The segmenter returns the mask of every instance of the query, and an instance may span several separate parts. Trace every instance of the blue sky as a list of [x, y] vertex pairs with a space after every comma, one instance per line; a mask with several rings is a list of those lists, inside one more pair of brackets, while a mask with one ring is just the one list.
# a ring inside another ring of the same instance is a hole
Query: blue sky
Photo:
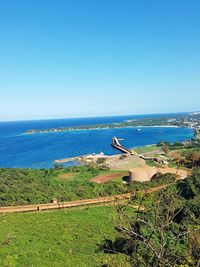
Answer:
[[0, 111], [0, 120], [31, 119], [65, 117], [74, 117], [127, 114], [191, 111], [200, 109], [200, 4], [200, 0], [169, 0], [165, 1], [155, 0], [82, 0], [1, 0], [0, 5], [0, 91], [1, 100]]

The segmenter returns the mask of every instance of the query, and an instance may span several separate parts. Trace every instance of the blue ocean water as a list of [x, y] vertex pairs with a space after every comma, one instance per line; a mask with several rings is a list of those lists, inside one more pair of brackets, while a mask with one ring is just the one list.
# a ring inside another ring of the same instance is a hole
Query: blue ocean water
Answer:
[[145, 127], [141, 127], [139, 132], [136, 128], [110, 129], [87, 130], [71, 131], [56, 133], [36, 134], [30, 135], [24, 134], [26, 130], [35, 129], [46, 129], [59, 127], [85, 125], [100, 124], [118, 122], [131, 119], [169, 116], [169, 114], [165, 114], [159, 115], [154, 115], [123, 116], [109, 117], [86, 118], [74, 119], [65, 119], [30, 121], [0, 122], [0, 167], [47, 168], [52, 167], [54, 163], [54, 160], [59, 159], [92, 153], [98, 153], [103, 152], [108, 155], [121, 153], [111, 146], [111, 139], [114, 135], [120, 138], [124, 138], [123, 145], [129, 148], [137, 146], [152, 144], [162, 141], [167, 141], [171, 142], [187, 140], [193, 138], [193, 131], [187, 128]]

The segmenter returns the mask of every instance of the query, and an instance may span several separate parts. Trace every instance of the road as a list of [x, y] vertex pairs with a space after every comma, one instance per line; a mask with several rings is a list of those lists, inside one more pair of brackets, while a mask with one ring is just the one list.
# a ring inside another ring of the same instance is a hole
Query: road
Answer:
[[[78, 207], [90, 205], [94, 205], [111, 203], [115, 204], [120, 202], [122, 200], [129, 199], [131, 195], [131, 193], [125, 193], [127, 194], [116, 195], [114, 196], [102, 197], [91, 199], [78, 200], [74, 201], [57, 203], [37, 204], [32, 205], [14, 206], [10, 206], [0, 207], [0, 213], [7, 213], [22, 212], [39, 211], [56, 209], [67, 208]], [[163, 185], [152, 188], [146, 190], [142, 190], [141, 193], [146, 193], [146, 194], [158, 191], [169, 186], [171, 184], [166, 184], [164, 185]], [[140, 207], [137, 205], [136, 205], [132, 207], [137, 209]]]

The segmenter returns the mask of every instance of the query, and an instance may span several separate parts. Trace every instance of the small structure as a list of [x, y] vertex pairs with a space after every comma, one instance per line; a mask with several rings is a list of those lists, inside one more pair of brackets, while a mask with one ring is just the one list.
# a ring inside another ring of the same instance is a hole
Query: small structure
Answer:
[[160, 164], [166, 165], [170, 164], [169, 163], [166, 158], [167, 157], [159, 156], [161, 157], [156, 157], [155, 156], [154, 161]]
[[143, 168], [145, 169], [140, 168], [136, 168], [129, 170], [129, 182], [135, 182], [133, 181], [139, 182], [143, 182], [150, 181], [152, 178], [157, 172], [156, 168], [154, 167], [151, 167], [147, 168]]

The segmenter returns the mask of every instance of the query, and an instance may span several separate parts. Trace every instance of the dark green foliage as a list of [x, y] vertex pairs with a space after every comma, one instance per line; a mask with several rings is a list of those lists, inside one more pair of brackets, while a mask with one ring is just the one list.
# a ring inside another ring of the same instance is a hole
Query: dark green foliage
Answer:
[[126, 154], [122, 154], [119, 158], [121, 160], [125, 159], [126, 157], [127, 159], [127, 155]]
[[[52, 198], [56, 198], [60, 201], [67, 201], [79, 199], [94, 198], [100, 196], [105, 196], [111, 194], [118, 194], [127, 192], [127, 187], [122, 183], [122, 179], [120, 179], [103, 184], [95, 184], [90, 180], [96, 176], [107, 171], [108, 170], [101, 170], [97, 168], [84, 166], [78, 166], [80, 167], [60, 168], [56, 168], [48, 170], [43, 169], [39, 170], [29, 169], [0, 169], [0, 206], [19, 205], [41, 203], [47, 203], [51, 202]], [[73, 178], [64, 180], [56, 178], [63, 173], [71, 173]]]
[[105, 163], [106, 159], [104, 158], [98, 158], [97, 161], [98, 165], [99, 164]]
[[200, 149], [200, 142], [194, 139], [190, 140], [189, 141], [184, 143], [178, 142], [173, 143], [165, 142], [158, 143], [157, 146], [161, 147], [162, 148], [166, 147], [170, 150], [174, 150], [191, 149]]
[[192, 199], [198, 195], [200, 190], [200, 167], [193, 172], [193, 174], [188, 179], [181, 181], [180, 180], [177, 184], [177, 188], [179, 191], [181, 196], [186, 199]]
[[[169, 267], [186, 266], [199, 266], [200, 246], [200, 231], [199, 227], [200, 221], [200, 171], [198, 168], [189, 178], [172, 185], [166, 189], [150, 195], [144, 196], [138, 195], [141, 205], [145, 208], [145, 212], [139, 212], [135, 215], [126, 212], [126, 206], [117, 207], [118, 214], [121, 221], [116, 227], [119, 233], [119, 237], [114, 241], [106, 239], [100, 246], [100, 250], [102, 250], [107, 254], [123, 254], [129, 257], [130, 265], [134, 267], [141, 266]], [[135, 201], [136, 195], [131, 201]]]
[[[114, 172], [100, 167], [82, 166], [77, 167], [57, 168], [47, 170], [43, 169], [39, 170], [29, 169], [0, 169], [0, 206], [2, 206], [32, 204], [43, 203], [49, 203], [53, 198], [57, 198], [59, 202], [64, 201], [92, 198], [138, 191], [164, 184], [170, 183], [174, 181], [174, 176], [169, 174], [163, 175], [158, 175], [158, 177], [150, 182], [142, 183], [144, 184], [139, 183], [123, 184], [122, 176], [114, 180], [100, 184], [96, 184], [91, 181], [97, 175], [106, 173], [110, 173]], [[73, 177], [65, 179], [58, 179], [59, 175], [68, 173]]]

